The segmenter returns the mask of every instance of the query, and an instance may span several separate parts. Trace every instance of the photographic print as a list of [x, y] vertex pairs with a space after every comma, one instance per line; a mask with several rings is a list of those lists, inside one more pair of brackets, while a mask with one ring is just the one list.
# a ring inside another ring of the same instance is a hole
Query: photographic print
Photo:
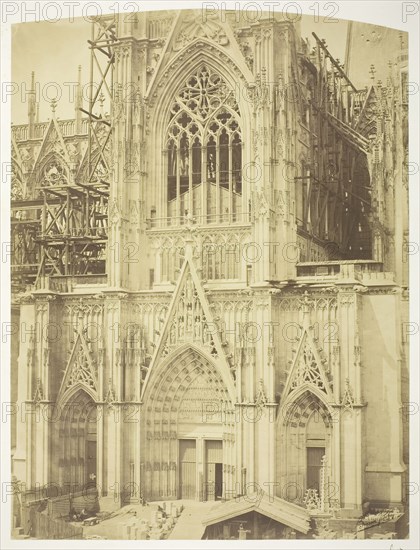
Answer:
[[[2, 333], [10, 354], [10, 392], [3, 414], [10, 440], [10, 479], [4, 492], [11, 519], [2, 522], [14, 547], [24, 548], [35, 539], [64, 539], [86, 548], [111, 541], [232, 541], [279, 541], [280, 547], [318, 548], [333, 538], [337, 548], [369, 548], [375, 539], [384, 539], [381, 548], [407, 548], [414, 524], [409, 525], [410, 497], [418, 493], [409, 468], [409, 426], [418, 417], [418, 405], [410, 396], [410, 346], [419, 326], [409, 316], [409, 266], [419, 252], [409, 226], [409, 178], [418, 172], [417, 158], [409, 159], [409, 107], [419, 91], [409, 72], [410, 30], [404, 23], [419, 16], [417, 2], [375, 2], [379, 11], [397, 3], [399, 18], [393, 26], [363, 21], [363, 6], [355, 1], [354, 18], [342, 14], [343, 2], [259, 3], [184, 2], [180, 7], [167, 3], [82, 3], [73, 15], [63, 3], [37, 2], [39, 21], [22, 17], [30, 3], [6, 3], [5, 16], [19, 12], [10, 29], [10, 82], [2, 78], [2, 100], [11, 111], [9, 167], [2, 197], [10, 211], [3, 223], [11, 227], [5, 268], [9, 275], [11, 320]], [[417, 456], [418, 440], [410, 450]]]

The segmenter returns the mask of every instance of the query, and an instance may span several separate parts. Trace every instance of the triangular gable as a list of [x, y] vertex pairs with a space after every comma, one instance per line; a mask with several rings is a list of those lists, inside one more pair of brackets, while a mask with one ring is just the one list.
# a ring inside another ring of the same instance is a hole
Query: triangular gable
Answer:
[[12, 158], [18, 165], [21, 170], [22, 168], [22, 160], [19, 149], [17, 145], [16, 141], [12, 133]]
[[302, 334], [298, 344], [283, 394], [285, 398], [293, 392], [305, 386], [313, 387], [332, 399], [331, 387], [323, 366], [324, 360], [321, 355], [321, 351], [317, 346], [307, 327], [302, 328]]
[[[207, 14], [204, 20], [201, 10], [181, 10], [177, 15], [174, 21], [152, 77], [148, 86], [146, 97], [150, 97], [155, 84], [160, 80], [160, 76], [165, 72], [167, 65], [177, 57], [186, 48], [191, 49], [195, 42], [201, 42], [206, 41], [211, 45], [217, 45], [231, 58], [242, 73], [248, 82], [253, 82], [254, 78], [252, 73], [246, 63], [242, 52], [234, 35], [233, 31], [228, 22], [221, 22], [217, 14], [213, 17]], [[203, 46], [199, 47], [202, 51]]]
[[50, 122], [48, 127], [44, 135], [44, 138], [38, 153], [34, 166], [31, 178], [31, 182], [35, 179], [39, 178], [39, 173], [45, 159], [51, 154], [55, 154], [63, 160], [67, 164], [68, 177], [71, 177], [71, 172], [69, 168], [71, 164], [71, 161], [59, 125], [54, 117]]
[[371, 86], [366, 95], [363, 105], [357, 118], [357, 122], [354, 128], [359, 131], [363, 135], [364, 126], [370, 123], [373, 115], [376, 110], [377, 99], [377, 94], [374, 86]]
[[250, 512], [257, 512], [278, 522], [288, 526], [302, 533], [306, 534], [310, 528], [310, 517], [308, 511], [303, 508], [278, 497], [270, 496], [265, 493], [260, 492], [231, 500], [218, 505], [207, 514], [202, 523], [207, 526], [222, 522]]
[[[100, 121], [93, 124], [92, 133], [92, 140], [93, 146], [91, 153], [90, 164], [89, 161], [89, 146], [86, 147], [76, 175], [76, 181], [88, 184], [90, 173], [96, 174], [98, 180], [106, 176], [106, 172], [108, 171], [112, 161], [111, 156], [111, 134], [108, 125]], [[105, 148], [101, 149], [105, 143]]]
[[187, 242], [185, 259], [180, 274], [165, 320], [162, 331], [155, 331], [158, 337], [154, 352], [143, 387], [143, 393], [156, 364], [177, 349], [189, 344], [205, 351], [207, 355], [211, 356], [220, 367], [220, 373], [233, 400], [234, 396], [234, 387], [231, 369], [222, 346], [216, 324], [213, 318], [208, 301], [193, 262], [190, 244]]
[[65, 398], [68, 393], [73, 392], [77, 389], [83, 389], [95, 399], [97, 398], [98, 385], [96, 369], [88, 345], [82, 330], [78, 329], [77, 334], [65, 371], [58, 395], [57, 402]]
[[19, 200], [24, 198], [25, 194], [25, 181], [23, 173], [23, 164], [19, 149], [16, 142], [12, 134], [12, 169], [11, 192], [11, 200]]

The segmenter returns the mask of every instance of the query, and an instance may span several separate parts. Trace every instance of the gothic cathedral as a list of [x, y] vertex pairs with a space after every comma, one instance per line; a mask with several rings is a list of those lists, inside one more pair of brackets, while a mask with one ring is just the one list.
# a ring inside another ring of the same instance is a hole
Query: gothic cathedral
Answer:
[[139, 13], [130, 18], [106, 16], [94, 23], [92, 72], [101, 64], [100, 83], [86, 103], [78, 87], [74, 120], [60, 120], [56, 103], [49, 122], [38, 121], [35, 89], [28, 96], [28, 124], [12, 126], [13, 317], [18, 328], [12, 347], [13, 400], [20, 408], [13, 435], [13, 474], [28, 490], [55, 485], [65, 494], [95, 484], [101, 502], [120, 506], [143, 498], [149, 501], [191, 500], [228, 502], [256, 492], [268, 498], [286, 525], [304, 533], [308, 512], [360, 517], [370, 506], [403, 509], [407, 500], [408, 426], [404, 405], [408, 400], [407, 269], [408, 208], [407, 203], [407, 52], [402, 43], [392, 54], [382, 81], [366, 75], [363, 85], [353, 85], [350, 61], [361, 23], [350, 28], [344, 69], [317, 35], [313, 47], [301, 35], [300, 23], [272, 13], [249, 22], [229, 12], [222, 14], [189, 10]]

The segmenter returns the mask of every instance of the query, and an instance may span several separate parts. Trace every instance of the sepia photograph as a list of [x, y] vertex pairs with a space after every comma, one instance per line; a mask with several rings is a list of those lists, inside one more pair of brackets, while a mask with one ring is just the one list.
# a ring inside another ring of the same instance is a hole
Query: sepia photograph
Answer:
[[[18, 2], [3, 2], [2, 31], [10, 73], [2, 69], [2, 193], [2, 384], [8, 384], [2, 396], [2, 446], [2, 530], [11, 548], [40, 548], [35, 541], [63, 539], [76, 548], [155, 547], [189, 541], [179, 548], [197, 548], [207, 540], [234, 549], [252, 540], [262, 548], [418, 548], [418, 384], [418, 275], [411, 270], [418, 265], [418, 68], [412, 73], [408, 63], [418, 58], [419, 2], [301, 2], [73, 2]], [[409, 279], [417, 296], [409, 301]]]

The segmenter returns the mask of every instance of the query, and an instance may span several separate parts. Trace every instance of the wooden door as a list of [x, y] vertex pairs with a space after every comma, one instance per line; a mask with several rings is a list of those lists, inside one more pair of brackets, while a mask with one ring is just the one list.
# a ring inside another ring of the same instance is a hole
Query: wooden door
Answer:
[[206, 441], [206, 487], [205, 496], [206, 500], [215, 500], [222, 497], [222, 491], [223, 482], [222, 478], [223, 474], [223, 443], [219, 440]]
[[207, 463], [206, 471], [207, 475], [206, 480], [206, 500], [215, 500], [216, 496], [215, 495], [215, 464], [213, 463]]
[[223, 495], [223, 464], [221, 463], [216, 463], [215, 466], [215, 499], [221, 499]]
[[180, 459], [179, 478], [179, 498], [186, 499], [196, 499], [196, 440], [186, 440], [179, 440], [179, 455]]
[[96, 485], [97, 467], [97, 445], [96, 441], [87, 440], [86, 445], [86, 482], [90, 485]]

